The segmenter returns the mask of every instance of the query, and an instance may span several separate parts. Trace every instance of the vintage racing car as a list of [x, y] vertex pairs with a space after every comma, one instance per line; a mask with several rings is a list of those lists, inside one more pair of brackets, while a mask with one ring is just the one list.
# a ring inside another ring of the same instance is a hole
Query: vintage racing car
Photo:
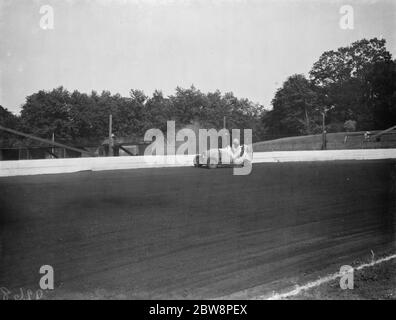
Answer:
[[194, 167], [205, 167], [211, 169], [219, 167], [242, 167], [246, 165], [252, 161], [252, 151], [250, 151], [249, 147], [245, 145], [241, 145], [240, 152], [237, 156], [233, 155], [230, 147], [214, 149], [210, 149], [200, 154], [197, 154], [194, 158]]

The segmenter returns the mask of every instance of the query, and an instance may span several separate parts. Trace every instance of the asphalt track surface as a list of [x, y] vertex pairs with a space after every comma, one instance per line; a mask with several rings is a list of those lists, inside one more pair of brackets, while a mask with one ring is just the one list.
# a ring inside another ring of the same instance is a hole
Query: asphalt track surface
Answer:
[[55, 270], [55, 289], [44, 297], [51, 298], [254, 298], [317, 278], [329, 271], [337, 272], [342, 265], [370, 255], [371, 250], [376, 254], [396, 251], [395, 232], [396, 162], [389, 160], [376, 161], [347, 161], [255, 164], [250, 176], [232, 176], [232, 169], [160, 168], [0, 178], [0, 286], [17, 293], [20, 288], [38, 289], [40, 265], [50, 264]]

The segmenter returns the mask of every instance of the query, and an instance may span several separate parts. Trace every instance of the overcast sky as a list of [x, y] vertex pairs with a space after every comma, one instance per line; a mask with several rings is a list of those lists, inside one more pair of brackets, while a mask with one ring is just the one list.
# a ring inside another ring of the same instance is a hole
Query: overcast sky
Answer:
[[[109, 90], [126, 96], [131, 88], [142, 89], [148, 94], [159, 88], [167, 95], [172, 94], [176, 86], [187, 87], [193, 84], [204, 92], [219, 89], [223, 92], [232, 91], [239, 97], [245, 97], [269, 107], [275, 91], [289, 75], [296, 73], [307, 74], [313, 64], [325, 50], [335, 49], [362, 38], [385, 37], [389, 51], [396, 57], [396, 1], [337, 1], [333, 0], [323, 1], [218, 1], [203, 0], [191, 1], [149, 0], [145, 1], [131, 0], [52, 1], [48, 0], [0, 0], [0, 105], [14, 112], [19, 111], [27, 96], [41, 89], [49, 90], [61, 85], [72, 91], [76, 89], [83, 92]], [[339, 10], [343, 4], [351, 4], [354, 9], [354, 30], [342, 30], [339, 26], [340, 15]], [[50, 4], [54, 10], [54, 30], [44, 30], [40, 28], [40, 6]]]

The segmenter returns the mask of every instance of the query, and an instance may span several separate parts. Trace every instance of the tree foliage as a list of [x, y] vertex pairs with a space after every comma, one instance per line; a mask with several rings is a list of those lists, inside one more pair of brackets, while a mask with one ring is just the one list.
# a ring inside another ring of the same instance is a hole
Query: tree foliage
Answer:
[[278, 89], [272, 102], [273, 110], [264, 116], [264, 125], [270, 130], [269, 133], [273, 135], [289, 135], [310, 134], [316, 132], [318, 127], [317, 111], [316, 109], [319, 104], [318, 101], [319, 98], [314, 86], [306, 79], [304, 75], [297, 74], [288, 78], [284, 83], [282, 88]]
[[[3, 127], [14, 129], [18, 129], [19, 127], [19, 118], [8, 110], [0, 105], [0, 125], [5, 126]], [[12, 145], [16, 143], [18, 139], [12, 134], [8, 133], [4, 131], [0, 131], [0, 145]]]
[[369, 40], [364, 39], [353, 43], [349, 46], [324, 52], [314, 64], [307, 79], [302, 75], [295, 75], [289, 78], [276, 93], [272, 103], [273, 109], [262, 116], [262, 121], [266, 128], [267, 132], [276, 135], [293, 135], [314, 133], [320, 131], [320, 121], [321, 115], [325, 110], [332, 109], [326, 115], [327, 131], [336, 131], [343, 130], [345, 121], [356, 121], [356, 130], [368, 130], [385, 129], [396, 124], [396, 64], [386, 47], [386, 40], [374, 38]]
[[192, 86], [188, 88], [176, 88], [175, 94], [165, 97], [161, 91], [156, 90], [150, 97], [140, 90], [130, 90], [129, 96], [125, 97], [105, 91], [99, 94], [94, 91], [88, 94], [77, 91], [70, 92], [62, 87], [47, 91], [42, 90], [27, 97], [19, 118], [21, 131], [51, 140], [53, 133], [57, 141], [76, 143], [80, 145], [97, 145], [108, 136], [109, 115], [112, 114], [113, 120], [113, 131], [117, 137], [143, 137], [147, 129], [157, 128], [165, 132], [167, 121], [172, 120], [176, 121], [176, 125], [180, 128], [197, 121], [201, 127], [208, 129], [212, 128], [221, 129], [223, 125], [223, 117], [226, 116], [228, 129], [237, 128], [258, 128], [262, 106], [255, 104], [248, 100], [236, 98], [232, 93], [223, 94], [218, 91], [206, 94]]

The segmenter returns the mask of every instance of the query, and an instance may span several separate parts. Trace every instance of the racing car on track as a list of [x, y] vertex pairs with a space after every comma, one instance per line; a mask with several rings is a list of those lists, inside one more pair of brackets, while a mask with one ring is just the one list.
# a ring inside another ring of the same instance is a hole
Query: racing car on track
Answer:
[[238, 146], [237, 148], [233, 148], [229, 146], [225, 148], [211, 149], [207, 150], [200, 154], [197, 154], [194, 158], [194, 167], [205, 167], [211, 169], [219, 167], [242, 167], [246, 165], [252, 161], [252, 151], [250, 151], [249, 147], [245, 145]]

